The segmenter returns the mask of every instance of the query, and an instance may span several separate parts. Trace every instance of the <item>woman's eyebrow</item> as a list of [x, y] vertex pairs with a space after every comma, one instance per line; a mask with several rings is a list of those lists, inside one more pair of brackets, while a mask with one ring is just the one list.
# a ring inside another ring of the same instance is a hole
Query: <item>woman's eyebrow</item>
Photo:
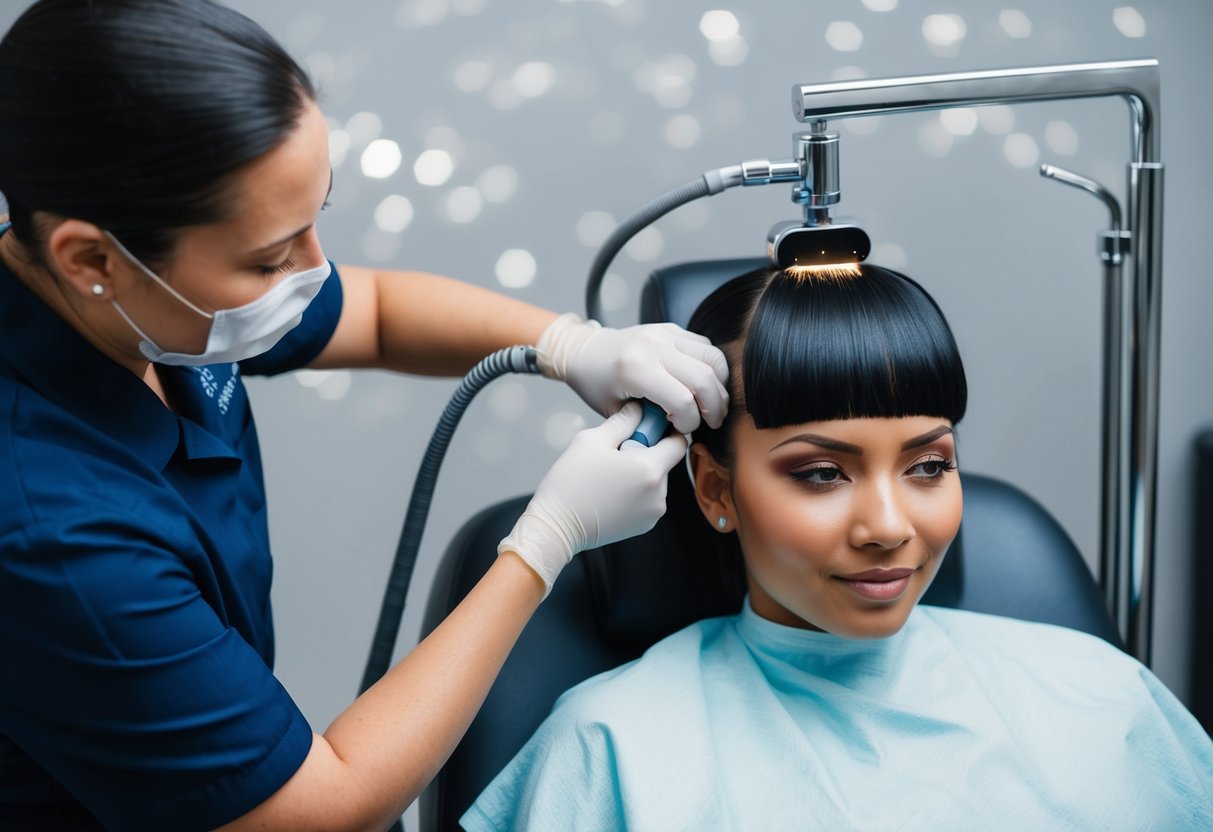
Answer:
[[[798, 442], [803, 442], [831, 450], [857, 456], [863, 456], [863, 449], [859, 446], [815, 434], [805, 433], [787, 439], [770, 448], [770, 452], [791, 443]], [[944, 435], [953, 434], [953, 429], [945, 424], [926, 433], [908, 440], [902, 444], [901, 449], [908, 450], [925, 445]]]
[[902, 446], [902, 450], [908, 450], [925, 445], [944, 435], [953, 434], [953, 429], [945, 425], [934, 429], [924, 434], [906, 441]]
[[863, 450], [860, 446], [809, 433], [795, 436], [785, 440], [772, 447], [769, 452], [772, 452], [785, 445], [795, 442], [803, 442], [824, 448], [856, 456], [863, 456]]

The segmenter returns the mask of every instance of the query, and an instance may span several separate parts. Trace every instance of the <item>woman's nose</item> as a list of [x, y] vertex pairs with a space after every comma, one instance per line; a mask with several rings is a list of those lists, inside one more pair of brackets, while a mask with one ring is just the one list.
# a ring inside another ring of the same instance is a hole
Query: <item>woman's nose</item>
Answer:
[[895, 549], [915, 537], [915, 530], [895, 484], [884, 480], [878, 480], [873, 482], [859, 494], [850, 532], [852, 546], [859, 548]]
[[299, 237], [296, 244], [299, 248], [299, 262], [306, 268], [311, 268], [322, 265], [326, 259], [319, 239], [317, 229], [314, 224], [307, 232]]

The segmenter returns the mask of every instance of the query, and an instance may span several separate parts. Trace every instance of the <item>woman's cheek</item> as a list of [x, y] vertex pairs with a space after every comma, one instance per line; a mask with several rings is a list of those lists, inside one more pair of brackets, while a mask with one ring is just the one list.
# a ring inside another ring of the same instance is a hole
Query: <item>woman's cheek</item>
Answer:
[[927, 545], [935, 554], [942, 555], [957, 534], [963, 513], [963, 498], [958, 478], [936, 490], [922, 495], [916, 506], [914, 524]]
[[743, 528], [747, 529], [743, 543], [748, 551], [771, 568], [799, 572], [818, 571], [831, 561], [845, 535], [846, 504], [842, 494], [797, 495], [795, 499], [768, 492], [761, 495], [747, 495], [751, 498], [743, 503], [739, 494], [738, 504], [744, 517]]

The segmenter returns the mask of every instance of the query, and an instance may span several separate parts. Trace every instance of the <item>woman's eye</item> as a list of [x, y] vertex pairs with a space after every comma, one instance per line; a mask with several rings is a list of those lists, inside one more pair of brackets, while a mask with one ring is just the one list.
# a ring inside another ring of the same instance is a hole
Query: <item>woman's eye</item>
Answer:
[[830, 485], [846, 481], [845, 473], [835, 465], [819, 465], [808, 468], [790, 471], [789, 474], [793, 479], [815, 485]]
[[271, 277], [293, 268], [294, 264], [293, 260], [289, 258], [276, 266], [258, 266], [256, 270], [264, 277]]
[[915, 464], [910, 470], [910, 475], [918, 479], [929, 480], [939, 479], [947, 472], [955, 470], [956, 466], [954, 460], [932, 459]]

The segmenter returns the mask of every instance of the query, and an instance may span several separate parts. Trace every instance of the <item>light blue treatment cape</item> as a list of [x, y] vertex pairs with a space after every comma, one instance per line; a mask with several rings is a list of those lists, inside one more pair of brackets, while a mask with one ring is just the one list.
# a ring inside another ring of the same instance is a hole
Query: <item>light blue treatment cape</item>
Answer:
[[901, 631], [886, 640], [856, 641], [776, 624], [756, 616], [746, 601], [740, 615], [701, 621], [661, 641], [638, 660], [588, 680], [563, 695], [538, 731], [460, 820], [466, 830], [655, 830], [934, 830], [1213, 830], [1213, 745], [1197, 721], [1146, 667], [1100, 639], [1064, 628], [941, 608], [917, 607]]

